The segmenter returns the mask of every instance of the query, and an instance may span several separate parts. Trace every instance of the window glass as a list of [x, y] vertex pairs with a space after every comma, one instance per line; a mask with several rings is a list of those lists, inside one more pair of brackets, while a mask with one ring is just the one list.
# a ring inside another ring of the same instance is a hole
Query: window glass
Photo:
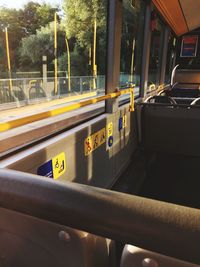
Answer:
[[143, 41], [144, 21], [145, 5], [142, 0], [123, 0], [123, 19], [122, 30], [121, 51], [120, 74], [120, 88], [128, 87], [130, 83], [135, 84], [135, 95], [138, 96], [139, 94], [139, 90], [141, 70], [142, 57]]
[[93, 93], [93, 96], [98, 93], [104, 93], [105, 85], [106, 44], [107, 14], [107, 0], [96, 1], [90, 0], [38, 0], [28, 1], [20, 0], [16, 1], [6, 0], [1, 0], [0, 7], [0, 104], [4, 104], [8, 102], [14, 102], [23, 105], [34, 102], [34, 100], [46, 101], [56, 98], [67, 97], [73, 95], [79, 95], [85, 93]]
[[175, 53], [176, 39], [172, 33], [169, 36], [168, 42], [167, 59], [166, 64], [165, 79], [165, 83], [168, 84], [170, 83], [171, 75], [173, 69], [175, 65]]
[[164, 32], [164, 24], [159, 17], [155, 11], [152, 11], [151, 16], [151, 32], [152, 30], [151, 36], [150, 55], [149, 63], [148, 80], [148, 85], [150, 89], [152, 84], [158, 85], [160, 81], [161, 62], [162, 58], [162, 51]]

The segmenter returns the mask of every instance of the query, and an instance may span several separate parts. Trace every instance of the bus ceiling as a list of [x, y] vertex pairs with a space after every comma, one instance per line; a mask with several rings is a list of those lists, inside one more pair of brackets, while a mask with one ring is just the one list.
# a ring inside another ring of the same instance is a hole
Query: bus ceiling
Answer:
[[187, 32], [189, 32], [199, 27], [200, 27], [200, 18], [199, 14], [200, 6], [200, 1], [194, 0], [152, 0], [153, 4], [154, 4], [173, 30], [179, 36]]

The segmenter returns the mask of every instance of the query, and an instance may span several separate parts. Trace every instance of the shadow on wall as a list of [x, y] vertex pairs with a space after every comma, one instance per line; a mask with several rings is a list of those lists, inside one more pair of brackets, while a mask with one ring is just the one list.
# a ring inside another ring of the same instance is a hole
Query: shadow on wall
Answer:
[[[133, 153], [136, 149], [138, 144], [136, 121], [136, 115], [134, 111], [131, 115], [127, 108], [125, 108], [120, 110], [117, 114], [106, 116], [100, 121], [98, 120], [94, 123], [86, 128], [82, 132], [78, 132], [75, 139], [78, 140], [75, 144], [75, 158], [76, 166], [74, 182], [88, 184], [99, 187], [106, 188], [111, 187], [115, 180], [122, 172], [129, 162]], [[87, 146], [92, 146], [91, 151], [92, 150], [95, 142], [95, 136], [97, 140], [101, 137], [101, 132], [104, 130], [106, 134], [105, 140], [102, 144], [98, 146], [98, 141], [97, 141], [96, 148], [87, 154]], [[109, 137], [109, 127], [112, 123], [113, 128]]]

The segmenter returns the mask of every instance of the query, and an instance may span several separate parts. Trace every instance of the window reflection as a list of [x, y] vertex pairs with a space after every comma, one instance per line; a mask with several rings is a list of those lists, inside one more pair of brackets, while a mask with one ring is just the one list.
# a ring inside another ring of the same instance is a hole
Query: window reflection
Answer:
[[148, 84], [151, 88], [152, 85], [158, 85], [160, 81], [161, 62], [162, 58], [162, 48], [164, 32], [164, 24], [158, 16], [156, 12], [152, 10], [151, 19], [151, 32], [152, 30], [151, 37], [150, 56], [149, 65], [148, 80]]
[[128, 0], [123, 0], [123, 19], [122, 30], [121, 53], [120, 76], [120, 86], [121, 88], [129, 86], [130, 83], [135, 84], [136, 89], [135, 90], [135, 96], [139, 95], [139, 91], [140, 79], [142, 57], [143, 41], [144, 16], [145, 6], [144, 2], [141, 0], [136, 0], [132, 1]]

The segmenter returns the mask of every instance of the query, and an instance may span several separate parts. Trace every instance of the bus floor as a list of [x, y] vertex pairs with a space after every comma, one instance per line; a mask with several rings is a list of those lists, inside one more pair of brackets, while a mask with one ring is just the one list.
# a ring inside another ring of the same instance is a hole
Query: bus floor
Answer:
[[115, 184], [112, 189], [116, 191], [120, 191], [126, 193], [138, 195], [149, 198], [172, 203], [200, 209], [200, 157], [196, 157], [179, 155], [175, 155], [160, 153], [145, 154], [140, 152], [133, 157], [132, 161], [126, 170]]
[[[195, 157], [179, 155], [175, 155], [162, 153], [144, 153], [144, 151], [139, 149], [132, 158], [132, 159], [129, 165], [113, 186], [112, 189], [113, 190], [135, 195], [181, 205], [196, 208], [200, 208], [200, 157]], [[115, 246], [117, 261], [119, 263], [125, 243], [117, 242], [116, 241]], [[116, 267], [120, 267], [117, 263]]]
[[200, 157], [195, 157], [179, 155], [160, 154], [156, 154], [147, 165], [146, 176], [145, 181], [142, 186], [140, 190], [140, 195], [146, 197], [163, 201], [196, 208], [200, 208], [200, 196], [199, 192], [200, 186], [200, 168], [199, 170], [200, 162]]

